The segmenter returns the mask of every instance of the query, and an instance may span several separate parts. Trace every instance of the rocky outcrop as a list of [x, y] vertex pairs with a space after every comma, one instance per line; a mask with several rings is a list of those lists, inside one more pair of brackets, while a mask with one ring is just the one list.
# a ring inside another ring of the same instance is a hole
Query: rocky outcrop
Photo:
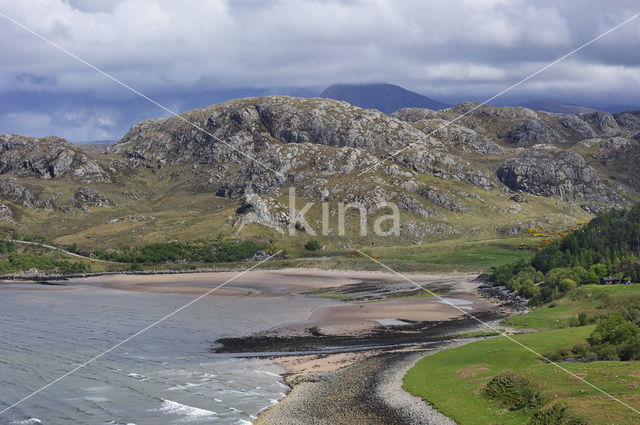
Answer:
[[4, 222], [7, 221], [12, 220], [13, 216], [13, 213], [10, 208], [9, 208], [2, 202], [0, 202], [0, 222]]
[[429, 187], [420, 191], [420, 195], [427, 199], [433, 203], [447, 210], [458, 213], [463, 213], [469, 210], [466, 206], [451, 195], [433, 187]]
[[621, 129], [629, 131], [634, 132], [634, 133], [640, 131], [640, 111], [628, 111], [620, 113], [612, 115]]
[[263, 97], [230, 101], [201, 110], [191, 111], [181, 115], [207, 132], [204, 133], [175, 117], [164, 120], [149, 120], [136, 126], [119, 142], [111, 147], [109, 151], [146, 160], [160, 162], [170, 159], [182, 162], [192, 159], [202, 162], [212, 162], [224, 159], [216, 152], [226, 147], [218, 141], [223, 140], [229, 145], [256, 153], [278, 143], [311, 143], [340, 147], [353, 147], [372, 153], [386, 153], [391, 149], [403, 147], [422, 138], [424, 134], [410, 125], [377, 111], [360, 109], [344, 102], [325, 99], [301, 99], [282, 96]]
[[0, 135], [0, 174], [12, 172], [19, 176], [25, 176], [34, 175], [44, 179], [53, 179], [68, 176], [81, 181], [104, 181], [108, 179], [107, 175], [97, 162], [67, 141], [56, 137], [32, 138], [14, 134], [10, 135]]
[[506, 129], [500, 136], [519, 147], [528, 147], [537, 144], [557, 144], [565, 141], [547, 122], [537, 118], [527, 118], [529, 119], [518, 120], [513, 123], [510, 128]]
[[629, 159], [629, 155], [640, 151], [640, 145], [637, 140], [624, 138], [625, 137], [613, 137], [600, 144], [598, 154], [603, 165], [609, 166], [618, 164]]
[[569, 114], [559, 114], [556, 118], [558, 123], [566, 129], [572, 133], [569, 137], [582, 139], [587, 138], [593, 138], [599, 136], [596, 132], [587, 122], [575, 115]]
[[71, 203], [74, 207], [89, 211], [91, 206], [102, 208], [106, 208], [111, 206], [111, 202], [106, 198], [97, 190], [93, 188], [87, 187], [82, 187], [75, 191], [74, 197], [74, 201]]
[[586, 113], [578, 115], [581, 119], [593, 126], [599, 133], [605, 136], [614, 136], [620, 133], [620, 129], [614, 117], [609, 113], [602, 111], [596, 111], [594, 112]]
[[565, 151], [549, 147], [537, 146], [524, 152], [512, 159], [505, 160], [500, 166], [497, 172], [498, 179], [512, 190], [526, 192], [542, 196], [560, 198], [605, 196], [600, 177], [581, 155], [575, 152]]
[[485, 136], [472, 129], [441, 119], [425, 119], [414, 123], [415, 126], [423, 131], [427, 136], [437, 138], [448, 151], [461, 151], [469, 153], [476, 153], [484, 155], [494, 155], [503, 153], [504, 149]]
[[30, 208], [42, 207], [49, 206], [43, 202], [31, 193], [31, 191], [15, 178], [9, 178], [0, 180], [0, 194], [3, 199], [7, 199], [15, 204]]
[[422, 108], [402, 108], [392, 113], [391, 116], [405, 122], [415, 122], [426, 119], [435, 119], [439, 118], [439, 114], [435, 111], [430, 109]]

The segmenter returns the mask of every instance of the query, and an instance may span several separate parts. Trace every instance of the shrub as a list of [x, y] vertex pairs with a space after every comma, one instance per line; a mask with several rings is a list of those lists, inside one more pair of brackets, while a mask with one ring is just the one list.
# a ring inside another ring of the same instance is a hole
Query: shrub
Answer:
[[596, 352], [598, 360], [604, 360], [615, 361], [620, 360], [619, 356], [617, 352], [616, 347], [608, 343], [606, 343], [596, 348]]
[[305, 244], [305, 248], [308, 250], [313, 251], [317, 250], [320, 248], [320, 244], [317, 240], [313, 239], [311, 239]]
[[566, 293], [575, 288], [576, 288], [577, 284], [574, 280], [569, 278], [565, 278], [560, 281], [558, 285], [558, 288], [561, 293]]
[[589, 343], [594, 346], [600, 345], [605, 343], [609, 343], [613, 345], [617, 345], [631, 342], [640, 335], [640, 328], [635, 324], [623, 318], [621, 314], [612, 314], [601, 320], [594, 331], [589, 338]]
[[533, 407], [538, 406], [541, 402], [541, 395], [537, 388], [525, 377], [521, 376], [510, 370], [504, 370], [489, 381], [483, 391], [484, 395], [498, 403], [502, 408], [508, 408], [513, 410], [528, 407]]
[[529, 421], [527, 425], [587, 425], [587, 422], [577, 416], [570, 413], [565, 405], [557, 403], [550, 407], [539, 410], [535, 412]]
[[588, 318], [586, 313], [582, 312], [583, 313], [579, 313], [577, 318], [579, 326], [584, 326], [588, 324]]

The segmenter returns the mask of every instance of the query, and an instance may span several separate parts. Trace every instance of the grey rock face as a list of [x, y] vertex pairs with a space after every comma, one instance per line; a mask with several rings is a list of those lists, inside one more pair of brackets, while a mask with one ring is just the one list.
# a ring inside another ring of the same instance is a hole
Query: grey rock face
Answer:
[[420, 191], [420, 195], [437, 205], [450, 211], [454, 212], [461, 213], [465, 212], [469, 210], [465, 205], [454, 198], [454, 197], [435, 188], [429, 187], [431, 188], [426, 188]]
[[0, 221], [8, 221], [12, 219], [13, 217], [13, 212], [2, 202], [0, 202]]
[[587, 113], [577, 115], [581, 118], [581, 119], [590, 124], [598, 131], [605, 136], [614, 136], [620, 133], [620, 129], [618, 124], [614, 118], [611, 114], [603, 111], [597, 111], [593, 112]]
[[402, 108], [392, 113], [391, 116], [405, 122], [416, 122], [425, 119], [434, 119], [439, 118], [439, 114], [436, 111], [424, 108]]
[[[343, 102], [326, 99], [299, 99], [282, 96], [273, 96], [264, 98], [242, 99], [183, 114], [185, 118], [201, 127], [212, 135], [238, 147], [253, 147], [252, 151], [265, 149], [274, 143], [302, 143], [309, 142], [328, 146], [355, 147], [373, 153], [385, 152], [392, 147], [400, 148], [423, 137], [423, 133], [408, 124], [377, 111], [361, 109]], [[136, 126], [118, 143], [111, 147], [111, 151], [132, 157], [158, 161], [167, 160], [174, 154], [178, 160], [185, 160], [184, 151], [189, 150], [198, 158], [218, 159], [211, 147], [223, 149], [219, 142], [176, 118], [164, 120], [150, 120]]]
[[111, 206], [111, 202], [102, 195], [101, 195], [99, 191], [93, 188], [87, 187], [83, 187], [78, 189], [75, 193], [74, 198], [72, 205], [83, 210], [88, 211], [91, 206], [102, 208], [106, 208]]
[[77, 148], [65, 140], [55, 137], [50, 137], [38, 139], [17, 135], [0, 135], [0, 174], [13, 172], [20, 176], [36, 175], [44, 179], [53, 179], [68, 175], [75, 177], [82, 181], [103, 181], [108, 179], [107, 174], [97, 163]]
[[465, 114], [472, 117], [478, 117], [488, 119], [494, 119], [511, 120], [520, 119], [522, 120], [537, 119], [538, 115], [535, 111], [521, 107], [494, 107], [486, 105], [482, 105], [478, 102], [470, 101], [466, 101], [445, 110], [445, 112], [461, 115]]
[[597, 134], [591, 126], [586, 122], [575, 115], [569, 114], [560, 114], [557, 118], [558, 123], [559, 123], [568, 130], [572, 132], [575, 137], [580, 138], [592, 138], [597, 137]]
[[603, 165], [614, 165], [618, 163], [623, 162], [632, 154], [636, 151], [640, 150], [640, 145], [637, 140], [620, 137], [613, 137], [601, 144], [598, 153]]
[[501, 134], [500, 136], [519, 147], [528, 147], [537, 144], [552, 144], [561, 142], [562, 139], [558, 133], [551, 128], [551, 126], [544, 121], [537, 118], [526, 119], [515, 121], [513, 125]]
[[635, 132], [636, 131], [640, 131], [640, 111], [627, 111], [620, 113], [613, 115], [620, 128], [626, 130]]
[[494, 154], [501, 154], [505, 150], [485, 136], [480, 134], [474, 130], [468, 128], [442, 119], [425, 119], [415, 123], [427, 135], [436, 138], [441, 141], [442, 145], [450, 150], [461, 150], [465, 152], [483, 154], [483, 155]]
[[15, 178], [9, 178], [7, 179], [0, 180], [0, 193], [4, 199], [7, 199], [17, 204], [28, 208], [43, 207], [48, 205], [36, 198], [31, 192], [31, 191], [24, 186]]
[[[346, 103], [327, 99], [299, 99], [281, 96], [232, 101], [183, 114], [185, 118], [204, 129], [206, 134], [176, 118], [146, 121], [134, 127], [121, 141], [110, 148], [111, 152], [126, 156], [132, 160], [148, 161], [157, 166], [167, 163], [180, 164], [190, 161], [233, 168], [235, 178], [221, 177], [217, 193], [221, 196], [239, 196], [250, 188], [260, 194], [284, 185], [283, 176], [273, 175], [273, 170], [286, 174], [297, 174], [296, 169], [313, 160], [311, 156], [288, 158], [281, 155], [291, 152], [290, 145], [308, 144], [355, 149], [349, 153], [352, 158], [339, 170], [344, 173], [356, 173], [368, 167], [356, 168], [354, 159], [366, 154], [383, 156], [410, 146], [402, 155], [393, 157], [393, 161], [419, 171], [443, 177], [466, 181], [481, 187], [490, 187], [494, 185], [490, 176], [474, 170], [450, 153], [447, 146], [409, 124], [376, 111], [360, 109]], [[499, 147], [477, 135], [460, 127], [451, 131], [454, 141], [470, 150], [498, 151]], [[272, 170], [267, 170], [236, 151], [247, 153]], [[369, 157], [371, 166], [378, 161], [373, 157]], [[240, 188], [238, 181], [246, 182]], [[321, 171], [325, 165], [317, 164]]]
[[580, 154], [574, 152], [564, 151], [552, 148], [536, 147], [523, 152], [515, 158], [506, 160], [500, 166], [497, 173], [498, 177], [506, 186], [515, 191], [521, 191], [543, 196], [560, 198], [578, 196], [594, 196], [601, 192], [603, 188], [599, 176]]

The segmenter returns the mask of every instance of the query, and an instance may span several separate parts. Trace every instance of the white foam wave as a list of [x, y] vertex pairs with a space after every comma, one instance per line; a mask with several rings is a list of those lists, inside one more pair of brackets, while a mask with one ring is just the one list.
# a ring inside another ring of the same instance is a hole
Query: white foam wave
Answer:
[[108, 398], [100, 396], [85, 396], [84, 398], [85, 400], [94, 402], [99, 403], [110, 401]]
[[191, 406], [185, 405], [171, 400], [163, 399], [162, 407], [158, 410], [162, 412], [167, 414], [182, 415], [187, 416], [193, 418], [199, 418], [213, 416], [218, 414], [212, 411]]
[[280, 375], [269, 371], [261, 370], [255, 370], [254, 368], [254, 372], [259, 373], [263, 373], [272, 376], [280, 378]]
[[190, 383], [186, 383], [182, 385], [176, 385], [169, 388], [165, 391], [169, 391], [184, 390], [190, 388], [198, 387], [204, 385], [202, 384]]
[[18, 421], [14, 421], [10, 423], [14, 424], [27, 425], [38, 424], [42, 424], [42, 422], [40, 419], [34, 418], [27, 418], [29, 419]]

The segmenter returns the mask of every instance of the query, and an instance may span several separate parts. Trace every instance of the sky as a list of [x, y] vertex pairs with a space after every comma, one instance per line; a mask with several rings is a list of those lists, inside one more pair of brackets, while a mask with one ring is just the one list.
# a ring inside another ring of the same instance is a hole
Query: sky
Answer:
[[[177, 113], [234, 98], [267, 94], [314, 95], [334, 83], [393, 83], [449, 104], [471, 99], [484, 101], [639, 12], [638, 0], [509, 1], [505, 0], [282, 0], [278, 1], [258, 0], [0, 0], [0, 12]], [[0, 133], [17, 133], [38, 137], [54, 135], [73, 141], [119, 140], [133, 124], [149, 117], [164, 117], [170, 114], [1, 16], [0, 18]], [[503, 105], [541, 99], [591, 106], [640, 105], [640, 17], [497, 98], [492, 104]]]

